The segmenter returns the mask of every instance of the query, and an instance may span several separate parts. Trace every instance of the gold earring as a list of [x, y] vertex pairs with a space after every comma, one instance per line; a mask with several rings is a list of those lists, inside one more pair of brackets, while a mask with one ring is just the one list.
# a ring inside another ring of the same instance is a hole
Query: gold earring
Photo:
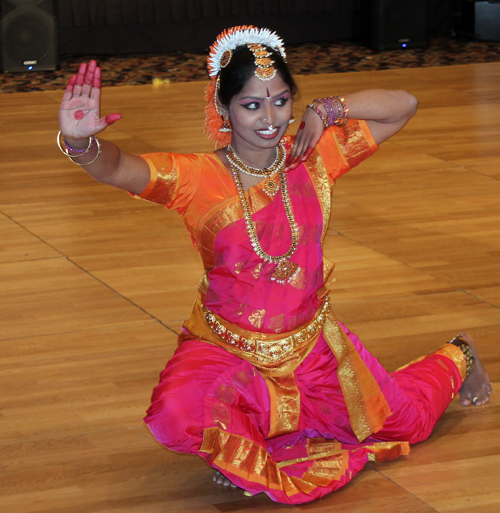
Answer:
[[292, 114], [288, 122], [290, 124], [294, 123], [295, 122], [295, 118], [294, 118], [293, 114]]
[[231, 128], [229, 120], [224, 120], [223, 118], [223, 123], [220, 129], [219, 128], [219, 132], [227, 133], [232, 132], [232, 128]]

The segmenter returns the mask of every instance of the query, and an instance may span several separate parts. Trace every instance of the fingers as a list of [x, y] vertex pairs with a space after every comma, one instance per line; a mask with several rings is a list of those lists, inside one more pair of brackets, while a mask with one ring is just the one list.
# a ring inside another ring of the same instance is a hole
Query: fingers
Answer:
[[88, 65], [84, 77], [83, 85], [82, 90], [82, 96], [89, 97], [93, 86], [94, 76], [97, 68], [97, 64], [95, 60], [91, 60]]
[[66, 86], [65, 92], [63, 96], [63, 101], [65, 101], [70, 100], [73, 96], [73, 89], [76, 82], [76, 75], [72, 75], [69, 80]]
[[87, 64], [85, 63], [81, 63], [79, 69], [77, 76], [76, 74], [76, 79], [73, 90], [73, 97], [80, 96], [81, 96], [82, 89], [87, 68]]
[[301, 163], [305, 161], [309, 158], [311, 154], [314, 149], [314, 146], [306, 148], [306, 149], [303, 155], [299, 155], [295, 157], [291, 154], [288, 155], [285, 166], [284, 171], [288, 172], [296, 168]]
[[106, 116], [98, 120], [95, 125], [95, 133], [98, 133], [106, 129], [106, 128], [122, 118], [123, 117], [121, 114], [117, 113], [113, 113]]
[[123, 116], [121, 114], [117, 113], [113, 113], [106, 116], [103, 119], [107, 126], [111, 125], [112, 124], [121, 119], [122, 119]]
[[98, 68], [95, 60], [91, 60], [88, 65], [85, 63], [81, 63], [77, 74], [73, 84], [73, 97], [81, 96], [86, 97], [91, 97], [92, 93], [97, 94], [93, 91], [95, 86], [99, 91], [101, 78], [100, 72], [100, 68]]

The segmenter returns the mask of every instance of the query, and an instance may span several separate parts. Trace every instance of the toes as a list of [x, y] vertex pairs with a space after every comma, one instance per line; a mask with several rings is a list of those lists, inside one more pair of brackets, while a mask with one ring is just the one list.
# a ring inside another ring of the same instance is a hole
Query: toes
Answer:
[[460, 404], [463, 406], [470, 406], [472, 403], [472, 399], [468, 397], [465, 397], [460, 399]]

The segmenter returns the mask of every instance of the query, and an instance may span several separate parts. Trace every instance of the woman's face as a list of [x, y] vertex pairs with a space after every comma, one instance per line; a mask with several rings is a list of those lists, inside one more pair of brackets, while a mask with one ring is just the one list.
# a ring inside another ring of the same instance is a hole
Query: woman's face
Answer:
[[229, 106], [229, 114], [232, 130], [232, 144], [236, 149], [244, 147], [250, 149], [261, 150], [277, 146], [288, 126], [292, 111], [292, 101], [290, 89], [278, 73], [271, 81], [263, 81], [255, 76], [251, 77], [241, 92], [233, 97]]

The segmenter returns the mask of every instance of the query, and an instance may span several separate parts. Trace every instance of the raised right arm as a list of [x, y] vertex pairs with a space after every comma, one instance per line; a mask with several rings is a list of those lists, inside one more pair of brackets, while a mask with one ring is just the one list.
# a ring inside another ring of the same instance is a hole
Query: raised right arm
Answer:
[[114, 122], [122, 118], [121, 114], [109, 114], [101, 119], [100, 115], [101, 83], [101, 71], [94, 60], [87, 65], [81, 64], [77, 75], [72, 76], [66, 88], [60, 108], [59, 119], [62, 141], [61, 146], [71, 154], [75, 163], [82, 165], [83, 169], [100, 182], [138, 194], [145, 188], [149, 181], [150, 174], [148, 165], [141, 157], [128, 154], [123, 152], [111, 142], [99, 139], [100, 152], [98, 157], [98, 146], [96, 142], [92, 143], [86, 156], [80, 156], [82, 151], [89, 147], [91, 137], [101, 132]]

